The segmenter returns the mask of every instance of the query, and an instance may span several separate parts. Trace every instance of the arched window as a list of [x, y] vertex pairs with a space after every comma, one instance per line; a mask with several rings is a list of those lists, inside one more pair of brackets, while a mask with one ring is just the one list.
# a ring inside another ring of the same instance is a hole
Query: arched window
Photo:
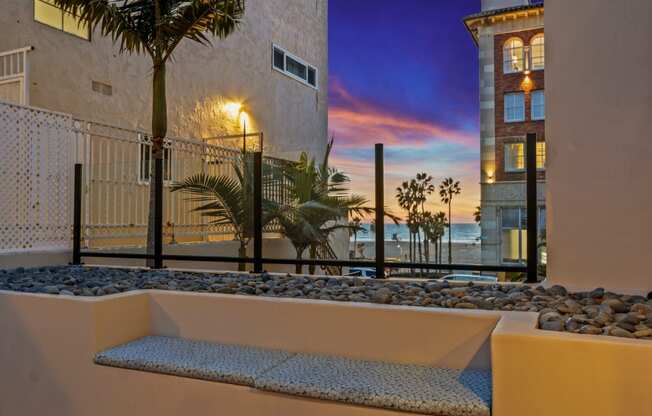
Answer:
[[530, 43], [531, 55], [531, 70], [537, 70], [544, 69], [545, 59], [544, 34], [537, 34], [532, 38]]
[[525, 68], [524, 61], [524, 45], [522, 39], [514, 37], [516, 38], [511, 38], [505, 42], [503, 49], [503, 59], [504, 63], [503, 72], [508, 73], [522, 72]]

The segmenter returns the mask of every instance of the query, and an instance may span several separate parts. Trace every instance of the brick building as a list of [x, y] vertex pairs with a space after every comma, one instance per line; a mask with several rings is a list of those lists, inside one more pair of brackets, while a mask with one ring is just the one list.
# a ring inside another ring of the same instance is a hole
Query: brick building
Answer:
[[537, 162], [539, 185], [539, 232], [542, 237], [545, 233], [545, 106], [544, 79], [545, 59], [544, 10], [543, 1], [523, 0], [482, 0], [482, 12], [467, 17], [464, 21], [479, 48], [481, 136], [481, 168], [482, 260], [484, 264], [501, 264], [520, 263], [526, 261], [525, 169], [525, 138], [527, 133], [537, 133]]

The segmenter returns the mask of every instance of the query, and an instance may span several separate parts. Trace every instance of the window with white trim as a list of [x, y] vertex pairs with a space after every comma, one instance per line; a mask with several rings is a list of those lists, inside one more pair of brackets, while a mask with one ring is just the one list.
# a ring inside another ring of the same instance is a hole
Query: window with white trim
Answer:
[[508, 39], [504, 44], [503, 49], [503, 59], [504, 63], [503, 70], [505, 74], [521, 72], [525, 70], [525, 65], [524, 42], [519, 38], [516, 37]]
[[272, 68], [299, 81], [316, 89], [318, 88], [317, 81], [318, 70], [313, 66], [307, 63], [301, 59], [291, 54], [278, 46], [274, 45], [272, 47]]
[[[152, 142], [151, 137], [145, 135], [139, 134], [139, 182], [144, 183], [148, 183], [150, 182], [153, 165], [152, 164], [153, 157], [152, 156]], [[163, 155], [163, 178], [164, 182], [170, 182], [173, 180], [172, 175], [172, 151], [170, 147], [164, 144]]]
[[545, 63], [545, 39], [543, 34], [537, 34], [531, 39], [530, 44], [530, 54], [531, 64], [530, 66], [532, 70], [539, 70], [544, 69]]
[[56, 6], [52, 0], [34, 0], [34, 19], [39, 22], [51, 27], [84, 39], [90, 40], [90, 30], [87, 24], [82, 22], [74, 15], [64, 11], [60, 8]]
[[508, 93], [504, 95], [504, 120], [506, 123], [517, 122], [521, 122], [525, 121], [525, 96], [523, 92], [516, 93]]
[[[509, 143], [505, 144], [504, 151], [505, 164], [504, 167], [505, 172], [521, 172], [525, 170], [526, 166], [525, 147], [525, 143], [521, 142], [517, 142], [515, 143]], [[537, 169], [541, 170], [545, 169], [546, 157], [546, 146], [545, 142], [537, 142], [536, 149], [536, 159]]]
[[531, 120], [545, 120], [545, 95], [544, 90], [536, 90], [531, 93]]
[[[522, 207], [503, 207], [501, 210], [501, 235], [502, 261], [508, 263], [519, 262], [523, 262], [527, 260], [527, 215], [526, 208]], [[539, 242], [546, 235], [546, 207], [538, 207], [538, 224], [537, 229]]]

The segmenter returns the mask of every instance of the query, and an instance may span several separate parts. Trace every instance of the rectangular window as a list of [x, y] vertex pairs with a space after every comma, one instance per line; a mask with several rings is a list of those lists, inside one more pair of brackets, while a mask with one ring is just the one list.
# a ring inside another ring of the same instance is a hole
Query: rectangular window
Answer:
[[541, 170], [545, 169], [546, 157], [546, 143], [544, 142], [537, 142], [536, 153], [536, 157], [537, 169]]
[[538, 90], [532, 92], [531, 97], [531, 116], [532, 120], [545, 120], [545, 97], [544, 90]]
[[303, 64], [290, 57], [286, 57], [286, 71], [289, 72], [297, 77], [303, 79], [301, 80], [306, 80], [307, 76], [307, 67]]
[[84, 39], [90, 40], [90, 30], [87, 24], [81, 24], [78, 18], [71, 14], [66, 12], [55, 6], [52, 0], [34, 0], [34, 19], [39, 22], [54, 28]]
[[281, 50], [276, 47], [274, 47], [273, 52], [273, 62], [274, 68], [275, 68], [281, 71], [285, 71], [285, 53]]
[[504, 120], [506, 123], [517, 122], [521, 122], [525, 121], [525, 98], [524, 93], [521, 92], [517, 93], [509, 93], [504, 95]]
[[524, 143], [510, 143], [505, 145], [504, 153], [505, 155], [505, 172], [510, 172], [521, 171], [525, 170], [525, 148]]
[[[141, 143], [139, 149], [140, 156], [139, 159], [139, 181], [142, 183], [149, 183], [153, 166], [152, 163], [153, 158], [152, 155], [152, 148], [151, 139], [147, 136], [139, 135]], [[168, 147], [164, 147], [163, 154], [163, 178], [165, 182], [170, 182], [173, 180], [172, 175], [172, 150]]]
[[[501, 242], [503, 262], [509, 263], [518, 262], [525, 262], [527, 259], [527, 212], [525, 207], [505, 207], [501, 209]], [[538, 227], [537, 225], [538, 239], [541, 243], [545, 237], [546, 229], [546, 207], [538, 207]]]
[[[517, 172], [524, 171], [526, 167], [525, 147], [525, 143], [520, 142], [518, 143], [510, 143], [506, 144], [504, 149], [505, 163], [505, 172]], [[546, 146], [545, 142], [537, 142], [536, 151], [536, 157], [537, 169], [541, 170], [545, 169], [546, 153]]]
[[274, 69], [299, 81], [316, 89], [318, 88], [317, 81], [318, 72], [316, 68], [306, 63], [299, 58], [290, 54], [281, 48], [273, 44], [273, 54], [272, 65]]

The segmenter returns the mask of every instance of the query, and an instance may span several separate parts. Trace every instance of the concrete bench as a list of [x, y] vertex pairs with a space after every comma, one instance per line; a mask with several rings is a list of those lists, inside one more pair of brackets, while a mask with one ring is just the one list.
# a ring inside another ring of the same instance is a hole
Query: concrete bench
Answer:
[[317, 399], [410, 412], [443, 416], [488, 416], [491, 412], [491, 375], [489, 371], [479, 370], [457, 370], [359, 360], [328, 356], [300, 354], [268, 349], [194, 341], [171, 337], [149, 336], [99, 353], [95, 356], [95, 362], [102, 365], [247, 386], [262, 390]]

